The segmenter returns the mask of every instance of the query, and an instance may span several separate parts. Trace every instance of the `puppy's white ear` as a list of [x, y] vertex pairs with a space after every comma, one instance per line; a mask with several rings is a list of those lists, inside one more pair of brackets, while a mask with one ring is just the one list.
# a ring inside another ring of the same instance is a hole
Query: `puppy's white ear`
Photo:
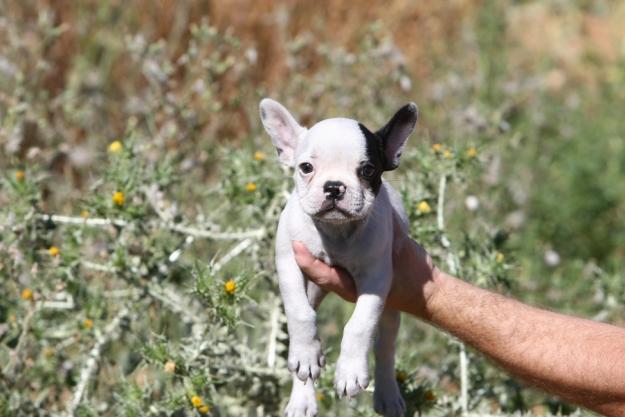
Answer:
[[384, 170], [393, 170], [398, 167], [401, 154], [407, 139], [413, 130], [418, 119], [418, 108], [415, 104], [411, 102], [399, 109], [386, 125], [375, 133], [382, 139], [386, 162]]
[[265, 98], [260, 103], [260, 114], [261, 120], [265, 129], [271, 138], [274, 145], [277, 151], [280, 162], [286, 166], [293, 167], [294, 163], [294, 155], [298, 140], [301, 135], [306, 132], [305, 128], [299, 125], [286, 108], [279, 103], [269, 98]]

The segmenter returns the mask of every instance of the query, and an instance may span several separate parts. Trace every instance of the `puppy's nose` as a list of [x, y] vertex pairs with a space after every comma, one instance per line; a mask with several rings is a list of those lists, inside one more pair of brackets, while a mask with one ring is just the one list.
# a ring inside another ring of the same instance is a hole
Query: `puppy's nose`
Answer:
[[342, 199], [343, 195], [344, 195], [346, 190], [346, 186], [342, 182], [338, 181], [327, 181], [324, 185], [324, 192], [327, 199], [338, 200]]

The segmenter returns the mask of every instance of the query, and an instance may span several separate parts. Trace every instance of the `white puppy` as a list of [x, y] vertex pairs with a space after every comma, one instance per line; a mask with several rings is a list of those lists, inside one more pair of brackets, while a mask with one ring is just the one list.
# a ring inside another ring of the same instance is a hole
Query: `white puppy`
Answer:
[[313, 384], [325, 362], [317, 334], [315, 310], [326, 293], [305, 277], [295, 262], [292, 246], [292, 240], [302, 241], [314, 255], [329, 264], [343, 267], [355, 278], [358, 295], [355, 310], [345, 327], [335, 377], [335, 388], [339, 395], [354, 396], [368, 386], [369, 378], [367, 358], [377, 329], [374, 351], [376, 360], [375, 373], [374, 410], [387, 417], [398, 417], [404, 414], [405, 406], [395, 379], [394, 368], [395, 341], [399, 325], [399, 312], [384, 307], [393, 276], [392, 253], [394, 215], [406, 231], [407, 220], [399, 194], [381, 178], [383, 172], [397, 168], [402, 149], [418, 118], [416, 104], [410, 103], [401, 108], [384, 127], [374, 133], [355, 120], [344, 118], [322, 120], [309, 129], [302, 127], [282, 105], [270, 99], [263, 99], [260, 104], [261, 120], [276, 149], [281, 163], [294, 169], [295, 187], [280, 217], [276, 242], [276, 260], [280, 289], [285, 308], [290, 342], [287, 368], [294, 373], [292, 393], [285, 413], [288, 417], [316, 416], [317, 408]]

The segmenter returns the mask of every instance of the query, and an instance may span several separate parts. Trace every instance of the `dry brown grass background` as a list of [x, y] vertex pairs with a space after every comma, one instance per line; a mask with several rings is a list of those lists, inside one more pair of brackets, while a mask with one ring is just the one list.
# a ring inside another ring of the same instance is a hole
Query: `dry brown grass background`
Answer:
[[[26, 44], [35, 43], [42, 56], [49, 64], [37, 82], [53, 96], [64, 90], [78, 71], [76, 65], [87, 52], [88, 65], [106, 66], [106, 78], [97, 82], [108, 100], [102, 116], [110, 135], [124, 128], [123, 112], [114, 104], [146, 83], [120, 45], [129, 39], [125, 37], [140, 32], [149, 43], [164, 39], [167, 56], [174, 60], [186, 49], [190, 36], [189, 28], [204, 19], [237, 37], [242, 43], [241, 53], [247, 53], [254, 61], [251, 69], [226, 73], [216, 80], [219, 101], [224, 104], [223, 111], [203, 120], [200, 128], [215, 140], [229, 140], [244, 137], [256, 125], [254, 109], [243, 107], [231, 98], [241, 94], [240, 89], [280, 93], [287, 80], [296, 74], [313, 75], [323, 67], [315, 51], [311, 47], [306, 67], [293, 68], [288, 61], [287, 46], [294, 38], [312, 39], [351, 51], [371, 24], [377, 21], [398, 48], [398, 59], [424, 93], [437, 78], [434, 72], [440, 63], [460, 66], [466, 74], [477, 67], [478, 56], [474, 29], [479, 23], [480, 1], [464, 0], [426, 2], [402, 0], [394, 1], [343, 1], [339, 0], [295, 1], [243, 0], [219, 1], [110, 1], [104, 6], [96, 0], [76, 2], [67, 0], [15, 1], [3, 0], [2, 15], [25, 29], [25, 33], [15, 34]], [[495, 7], [494, 12], [506, 26], [505, 39], [500, 40], [512, 67], [521, 69], [527, 73], [539, 73], [547, 60], [553, 68], [548, 75], [548, 84], [555, 90], [560, 90], [568, 83], [594, 83], [597, 77], [610, 76], [597, 71], [594, 62], [615, 62], [625, 47], [625, 6], [623, 2], [605, 2], [606, 12], [599, 14], [555, 2], [508, 2]], [[49, 10], [55, 25], [63, 25], [64, 32], [53, 43], [39, 38], [28, 30], [37, 24], [37, 17], [42, 10]], [[70, 148], [85, 140], [85, 129], [74, 128], [62, 139]], [[20, 155], [24, 156], [28, 147], [35, 145], [36, 139], [23, 141]], [[8, 34], [0, 32], [0, 39], [6, 43]]]
[[[272, 151], [258, 121], [257, 99], [268, 94], [288, 105], [305, 125], [329, 116], [344, 115], [379, 124], [400, 101], [415, 100], [422, 115], [415, 138], [394, 183], [404, 192], [414, 231], [437, 251], [436, 209], [439, 176], [449, 175], [450, 184], [445, 207], [450, 235], [466, 260], [469, 280], [513, 294], [524, 301], [621, 324], [625, 288], [619, 275], [625, 256], [623, 233], [625, 142], [618, 106], [622, 106], [625, 82], [625, 1], [579, 0], [518, 1], [472, 0], [432, 1], [276, 1], [262, 0], [200, 1], [0, 0], [0, 170], [0, 256], [0, 289], [12, 294], [0, 303], [0, 355], [11, 354], [16, 335], [25, 334], [24, 374], [15, 378], [23, 402], [64, 409], [75, 388], [77, 369], [95, 338], [79, 324], [89, 316], [98, 330], [106, 325], [123, 304], [101, 298], [105, 290], [141, 290], [143, 284], [166, 285], [193, 300], [203, 317], [218, 317], [203, 304], [212, 284], [221, 303], [221, 280], [254, 276], [257, 287], [241, 296], [240, 304], [221, 304], [254, 316], [254, 326], [224, 333], [233, 352], [250, 341], [249, 353], [263, 359], [267, 316], [276, 306], [264, 302], [275, 293], [270, 239], [286, 182], [273, 163]], [[140, 296], [131, 310], [136, 338], [103, 351], [102, 368], [92, 376], [93, 392], [84, 410], [122, 398], [115, 406], [132, 408], [132, 397], [117, 381], [122, 374], [139, 386], [143, 396], [139, 408], [153, 400], [160, 410], [195, 412], [186, 397], [191, 372], [205, 372], [193, 388], [210, 395], [212, 370], [202, 364], [213, 352], [191, 358], [182, 350], [190, 333], [175, 311], [166, 312], [160, 301]], [[216, 276], [190, 273], [194, 264], [228, 252], [229, 245], [210, 240], [185, 247], [184, 267], [158, 276], [140, 276], [139, 286], [122, 272], [131, 261], [149, 268], [164, 264], [183, 236], [161, 231], [154, 201], [160, 202], [183, 223], [209, 227], [213, 220], [226, 229], [262, 227], [268, 233], [259, 244]], [[402, 331], [403, 352], [417, 388], [439, 390], [439, 415], [457, 406], [456, 346], [435, 330], [411, 323]], [[475, 400], [502, 412], [530, 407], [538, 416], [561, 405], [536, 392], [529, 392], [475, 355], [472, 364]], [[31, 332], [23, 332], [23, 318], [33, 304], [19, 297], [24, 287], [32, 288], [37, 301], [56, 297], [70, 281], [77, 304], [65, 317], [34, 317]], [[134, 226], [124, 229], [76, 230], [36, 220], [35, 214], [54, 213], [79, 216], [83, 208], [93, 216], [120, 217]], [[282, 391], [266, 402], [260, 393], [244, 405], [252, 379], [246, 375], [226, 374], [236, 382], [216, 396], [215, 407], [275, 406], [284, 399]], [[78, 342], [47, 357], [44, 330], [67, 327]], [[112, 273], [83, 269], [82, 258], [122, 267]], [[132, 366], [116, 361], [128, 348], [145, 354]], [[163, 377], [162, 361], [177, 358], [181, 374]], [[127, 193], [127, 205], [121, 208], [111, 204], [110, 194], [119, 188]], [[325, 334], [330, 348], [341, 327], [331, 321]], [[561, 257], [559, 265], [546, 265], [544, 254], [553, 248]], [[58, 359], [76, 365], [61, 376], [53, 369]], [[106, 149], [114, 139], [123, 142], [123, 152], [117, 156]], [[477, 212], [464, 207], [469, 194], [481, 202]], [[342, 318], [347, 308], [330, 304], [327, 311]], [[161, 347], [166, 346], [167, 359], [143, 352]], [[62, 256], [50, 259], [48, 246], [59, 245]], [[418, 212], [417, 203], [424, 201], [432, 207], [431, 214]], [[166, 403], [167, 388], [176, 394], [178, 403]], [[450, 159], [430, 147], [434, 142], [449, 152]], [[205, 38], [193, 33], [200, 27], [210, 32]], [[148, 392], [154, 380], [164, 392]], [[344, 410], [330, 400], [327, 410]], [[278, 389], [273, 379], [261, 388]], [[514, 392], [526, 399], [515, 403]], [[253, 193], [245, 190], [254, 181]]]

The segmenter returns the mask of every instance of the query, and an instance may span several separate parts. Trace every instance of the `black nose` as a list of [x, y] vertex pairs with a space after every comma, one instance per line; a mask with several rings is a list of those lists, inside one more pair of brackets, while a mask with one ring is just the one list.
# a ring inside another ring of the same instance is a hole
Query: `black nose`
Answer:
[[327, 181], [324, 185], [324, 192], [326, 195], [326, 199], [339, 200], [343, 197], [346, 187], [342, 182], [338, 181]]

